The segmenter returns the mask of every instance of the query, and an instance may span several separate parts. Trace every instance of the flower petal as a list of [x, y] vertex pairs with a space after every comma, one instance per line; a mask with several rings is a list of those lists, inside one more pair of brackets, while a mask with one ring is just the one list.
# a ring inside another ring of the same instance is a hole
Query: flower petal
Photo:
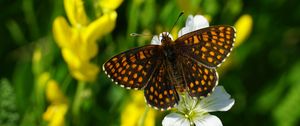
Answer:
[[53, 25], [53, 32], [54, 38], [58, 45], [62, 48], [70, 46], [70, 38], [72, 38], [73, 34], [72, 28], [70, 27], [65, 18], [61, 17], [58, 17], [54, 20]]
[[196, 15], [194, 18], [194, 22], [193, 27], [194, 30], [203, 29], [201, 28], [209, 27], [209, 22], [208, 21], [204, 16], [200, 15]]
[[[131, 98], [129, 102], [124, 106], [124, 108], [121, 113], [121, 126], [135, 126], [141, 124], [139, 125], [148, 126], [154, 126], [155, 120], [155, 112], [157, 112], [153, 109], [146, 108], [145, 103], [144, 96], [144, 92], [140, 91], [135, 91], [131, 92]], [[144, 122], [142, 125], [141, 120], [144, 120]], [[129, 115], [131, 116], [128, 116]]]
[[203, 16], [201, 15], [197, 15], [193, 17], [192, 15], [189, 15], [186, 22], [186, 26], [179, 31], [178, 36], [179, 37], [190, 32], [200, 29], [204, 28], [209, 26], [208, 20]]
[[236, 32], [237, 30], [236, 36], [235, 47], [239, 46], [239, 45], [247, 39], [251, 32], [252, 28], [252, 23], [253, 23], [251, 15], [247, 14], [245, 14], [241, 16], [235, 24]]
[[193, 120], [196, 126], [222, 126], [222, 122], [221, 121], [218, 117], [213, 115], [208, 114], [206, 115], [202, 115], [194, 117]]
[[98, 46], [96, 41], [91, 41], [87, 42], [87, 45], [85, 45], [86, 47], [84, 51], [85, 51], [86, 55], [82, 55], [83, 57], [82, 58], [86, 57], [87, 60], [89, 60], [97, 55], [98, 51]]
[[180, 95], [180, 100], [181, 98], [179, 105], [177, 107], [178, 111], [183, 112], [181, 113], [186, 113], [188, 111], [192, 111], [194, 109], [198, 102], [197, 103], [197, 99], [193, 99], [191, 96], [190, 97], [188, 93], [183, 94], [185, 95]]
[[103, 10], [105, 12], [112, 10], [115, 10], [118, 6], [119, 8], [120, 4], [124, 1], [122, 0], [99, 0], [99, 4], [100, 6]]
[[68, 48], [62, 48], [62, 55], [65, 61], [68, 65], [69, 67], [73, 68], [77, 68], [81, 66], [81, 61], [77, 55], [76, 55], [74, 51]]
[[151, 41], [151, 44], [154, 45], [161, 45], [161, 42], [158, 36], [157, 35], [153, 36], [153, 37]]
[[54, 80], [49, 80], [47, 84], [46, 90], [46, 94], [48, 101], [50, 101], [52, 103], [59, 103], [66, 102], [66, 99], [58, 85], [58, 83]]
[[104, 35], [110, 32], [114, 29], [117, 16], [117, 13], [114, 11], [110, 11], [112, 12], [105, 13], [105, 14], [94, 21], [90, 23], [90, 24], [87, 28], [84, 36], [84, 40], [88, 42], [91, 41], [96, 41], [96, 40], [101, 38]]
[[186, 119], [184, 115], [176, 113], [170, 113], [172, 114], [168, 114], [167, 117], [166, 115], [162, 122], [162, 125], [165, 126], [190, 126], [190, 123], [188, 119], [187, 118]]
[[223, 87], [224, 86], [217, 86], [211, 95], [201, 100], [199, 104], [198, 105], [196, 110], [199, 111], [213, 112], [214, 111], [228, 111], [234, 104], [234, 99], [231, 99], [229, 94], [227, 93]]
[[185, 34], [190, 33], [188, 32], [193, 31], [188, 27], [183, 27], [178, 33], [178, 37], [180, 37], [184, 35]]
[[43, 118], [44, 120], [49, 122], [48, 125], [49, 126], [64, 126], [65, 124], [64, 125], [65, 121], [65, 118], [64, 118], [67, 112], [68, 108], [68, 104], [64, 103], [60, 103], [62, 104], [51, 104], [51, 105], [47, 107], [47, 109], [43, 114]]
[[93, 82], [97, 77], [98, 72], [99, 74], [99, 70], [98, 66], [89, 62], [84, 62], [80, 63], [83, 64], [78, 68], [71, 68], [71, 73], [75, 78], [79, 80]]
[[64, 4], [66, 13], [69, 20], [72, 25], [72, 26], [76, 26], [80, 25], [85, 26], [88, 24], [88, 18], [87, 18], [83, 3], [83, 1], [81, 0], [64, 0]]

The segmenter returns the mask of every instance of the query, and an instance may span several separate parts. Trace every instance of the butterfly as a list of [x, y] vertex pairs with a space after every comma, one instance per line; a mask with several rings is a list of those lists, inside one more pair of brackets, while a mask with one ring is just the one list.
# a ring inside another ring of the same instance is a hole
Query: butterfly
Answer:
[[218, 83], [218, 75], [216, 69], [229, 55], [233, 47], [236, 32], [233, 26], [219, 25], [217, 26], [212, 26], [197, 30], [186, 34], [173, 41], [166, 32], [162, 33], [161, 45], [147, 45], [140, 47], [131, 49], [121, 53], [113, 57], [103, 64], [103, 69], [111, 80], [122, 87], [129, 89], [144, 90], [145, 99], [149, 106], [159, 110], [167, 110], [172, 108], [179, 103], [180, 98], [178, 94], [186, 91], [192, 98], [200, 98], [208, 96], [211, 93]]

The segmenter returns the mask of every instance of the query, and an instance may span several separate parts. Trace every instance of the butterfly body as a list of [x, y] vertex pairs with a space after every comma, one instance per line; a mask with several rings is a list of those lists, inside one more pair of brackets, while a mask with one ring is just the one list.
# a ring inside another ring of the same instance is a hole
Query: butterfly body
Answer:
[[144, 89], [145, 98], [148, 105], [160, 110], [165, 110], [174, 107], [180, 101], [178, 94], [186, 91], [191, 97], [199, 98], [207, 96], [216, 87], [218, 80], [218, 76], [216, 69], [225, 59], [229, 54], [232, 48], [235, 37], [235, 31], [233, 27], [220, 25], [222, 26], [213, 26], [191, 32], [180, 37], [174, 41], [169, 37], [167, 33], [162, 33], [161, 45], [148, 45], [132, 49], [119, 54], [113, 57], [104, 64], [103, 68], [107, 75], [117, 84], [128, 89]]

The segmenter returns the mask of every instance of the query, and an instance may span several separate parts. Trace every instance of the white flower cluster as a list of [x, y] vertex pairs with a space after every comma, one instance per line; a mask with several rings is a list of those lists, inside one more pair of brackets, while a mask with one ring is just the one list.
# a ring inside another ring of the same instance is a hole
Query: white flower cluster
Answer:
[[179, 105], [176, 107], [178, 111], [178, 112], [169, 114], [164, 118], [163, 123], [162, 121], [163, 126], [189, 126], [194, 124], [197, 126], [222, 126], [222, 122], [221, 121], [217, 116], [211, 115], [210, 116], [209, 112], [220, 111], [227, 111], [233, 106], [235, 101], [230, 96], [225, 90], [222, 86], [217, 86], [210, 96], [200, 100], [197, 100], [192, 98], [187, 94], [181, 98]]

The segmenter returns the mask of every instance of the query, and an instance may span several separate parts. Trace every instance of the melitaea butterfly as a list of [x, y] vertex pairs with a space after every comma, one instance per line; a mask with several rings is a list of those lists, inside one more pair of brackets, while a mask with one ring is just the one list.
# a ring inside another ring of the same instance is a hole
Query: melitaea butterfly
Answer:
[[165, 110], [174, 107], [179, 101], [178, 93], [183, 92], [188, 92], [190, 96], [197, 98], [205, 97], [212, 91], [217, 84], [218, 80], [218, 75], [215, 69], [222, 63], [232, 50], [235, 39], [235, 29], [230, 26], [220, 25], [218, 26], [211, 26], [188, 33], [180, 37], [174, 41], [169, 37], [167, 33], [163, 33], [162, 36], [161, 45], [148, 45], [128, 50], [117, 55], [108, 60], [103, 66], [105, 73], [117, 84], [128, 89], [144, 89], [144, 94], [148, 105], [160, 110]]

